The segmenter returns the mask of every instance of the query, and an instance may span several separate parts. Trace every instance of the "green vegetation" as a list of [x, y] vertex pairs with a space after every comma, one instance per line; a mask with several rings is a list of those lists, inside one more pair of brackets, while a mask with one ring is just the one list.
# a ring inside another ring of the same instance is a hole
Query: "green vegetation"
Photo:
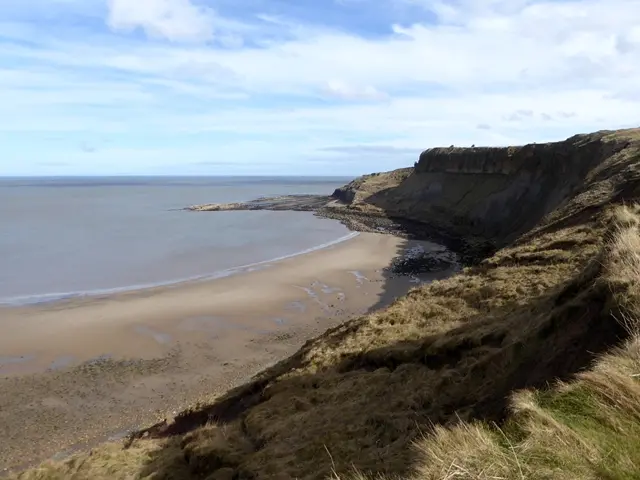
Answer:
[[[21, 480], [136, 478], [161, 479], [337, 478], [478, 479], [640, 479], [640, 335], [635, 321], [640, 317], [640, 210], [631, 206], [640, 200], [640, 134], [634, 130], [575, 138], [572, 149], [600, 152], [580, 181], [544, 199], [549, 210], [523, 223], [515, 214], [508, 220], [523, 231], [493, 228], [491, 241], [504, 248], [454, 277], [415, 289], [387, 309], [352, 320], [307, 343], [299, 352], [210, 404], [201, 405], [122, 444], [102, 446], [62, 463], [45, 465], [18, 475]], [[349, 208], [379, 212], [384, 202], [391, 202], [404, 183], [419, 181], [408, 171], [386, 183], [383, 175], [369, 177], [377, 186], [358, 196]], [[404, 210], [421, 208], [405, 190]], [[377, 206], [366, 204], [373, 191], [385, 192]], [[550, 164], [558, 161], [552, 147], [542, 146]], [[484, 232], [474, 224], [464, 224], [478, 236]]]

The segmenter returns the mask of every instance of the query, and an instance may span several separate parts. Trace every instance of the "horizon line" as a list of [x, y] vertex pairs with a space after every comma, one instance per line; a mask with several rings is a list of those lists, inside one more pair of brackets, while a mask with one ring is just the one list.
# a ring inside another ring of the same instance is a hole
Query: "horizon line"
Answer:
[[168, 177], [175, 178], [219, 178], [223, 177], [230, 178], [321, 178], [343, 178], [364, 175], [364, 174], [325, 175], [313, 174], [301, 175], [303, 174], [237, 174], [233, 175], [227, 174], [90, 174], [36, 175], [25, 174], [23, 175], [0, 175], [0, 179], [38, 178], [144, 178]]

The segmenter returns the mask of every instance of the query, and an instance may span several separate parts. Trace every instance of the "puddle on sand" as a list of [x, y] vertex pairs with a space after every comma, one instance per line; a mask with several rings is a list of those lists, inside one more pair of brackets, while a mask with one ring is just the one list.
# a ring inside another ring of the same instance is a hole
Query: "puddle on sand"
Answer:
[[227, 329], [243, 331], [248, 332], [257, 333], [263, 335], [268, 334], [273, 332], [273, 330], [265, 329], [247, 325], [231, 323], [229, 322], [226, 326]]
[[321, 291], [325, 294], [330, 294], [339, 292], [343, 291], [339, 288], [335, 287], [331, 287], [325, 284], [318, 281], [316, 281], [312, 283], [312, 287], [320, 287]]
[[135, 327], [135, 331], [140, 334], [152, 337], [156, 342], [163, 345], [167, 345], [171, 343], [172, 339], [171, 335], [158, 331], [150, 327], [143, 325], [139, 325]]
[[184, 319], [178, 326], [179, 329], [190, 331], [211, 332], [219, 328], [225, 322], [222, 318], [214, 316], [198, 316]]
[[35, 355], [24, 355], [22, 356], [0, 356], [0, 368], [7, 366], [10, 366], [23, 363], [28, 362], [35, 359]]
[[27, 373], [30, 371], [31, 367], [26, 364], [37, 358], [35, 355], [24, 355], [22, 356], [0, 356], [0, 375], [19, 373], [23, 372]]
[[75, 361], [75, 357], [71, 356], [62, 356], [53, 360], [49, 366], [49, 370], [59, 370], [68, 367]]
[[362, 272], [358, 271], [351, 271], [347, 272], [353, 275], [354, 275], [359, 286], [363, 285], [364, 282], [369, 280]]
[[318, 295], [315, 292], [312, 288], [298, 286], [297, 288], [299, 288], [306, 292], [309, 297], [314, 300], [320, 302]]
[[179, 328], [185, 330], [199, 332], [206, 332], [213, 333], [218, 332], [221, 330], [232, 330], [253, 332], [262, 334], [271, 332], [268, 330], [262, 329], [255, 327], [234, 322], [220, 317], [210, 316], [201, 316], [199, 317], [193, 317], [185, 319], [180, 323]]
[[[319, 295], [315, 292], [313, 288], [297, 286], [297, 288], [301, 289], [306, 292], [309, 297], [320, 306], [322, 310], [327, 311], [328, 311], [330, 307], [324, 302], [320, 299]], [[316, 285], [317, 282], [313, 282], [315, 283], [311, 286]]]
[[275, 318], [274, 321], [276, 324], [281, 326], [285, 324], [286, 324], [286, 320], [282, 318]]
[[285, 307], [288, 310], [295, 310], [299, 312], [304, 313], [306, 310], [306, 306], [303, 302], [299, 301], [295, 301], [290, 303]]

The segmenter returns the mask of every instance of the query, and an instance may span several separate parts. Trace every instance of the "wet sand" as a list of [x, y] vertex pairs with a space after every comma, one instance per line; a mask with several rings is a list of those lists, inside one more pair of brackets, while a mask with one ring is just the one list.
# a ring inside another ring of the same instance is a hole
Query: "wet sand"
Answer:
[[384, 270], [394, 257], [417, 244], [431, 246], [428, 242], [409, 241], [390, 235], [363, 233], [354, 238], [328, 248], [261, 266], [255, 270], [222, 279], [35, 306], [0, 309], [1, 332], [0, 344], [0, 470], [28, 465], [52, 457], [57, 458], [96, 442], [116, 438], [137, 427], [147, 425], [199, 401], [210, 399], [298, 349], [308, 339], [348, 318], [385, 305], [414, 285], [410, 277], [392, 277]]

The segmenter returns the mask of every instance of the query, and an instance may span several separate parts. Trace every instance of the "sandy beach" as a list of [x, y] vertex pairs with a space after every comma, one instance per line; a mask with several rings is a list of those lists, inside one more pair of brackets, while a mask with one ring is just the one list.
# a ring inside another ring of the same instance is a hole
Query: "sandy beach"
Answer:
[[388, 304], [413, 286], [409, 277], [392, 277], [384, 270], [393, 258], [418, 243], [389, 235], [364, 233], [324, 249], [267, 264], [227, 278], [35, 306], [0, 309], [2, 332], [0, 339], [0, 424], [4, 433], [0, 443], [0, 470], [18, 467], [55, 456], [60, 457], [104, 439], [120, 437], [133, 428], [152, 423], [198, 401], [214, 396], [246, 379], [264, 367], [294, 352], [308, 339], [347, 318]]

